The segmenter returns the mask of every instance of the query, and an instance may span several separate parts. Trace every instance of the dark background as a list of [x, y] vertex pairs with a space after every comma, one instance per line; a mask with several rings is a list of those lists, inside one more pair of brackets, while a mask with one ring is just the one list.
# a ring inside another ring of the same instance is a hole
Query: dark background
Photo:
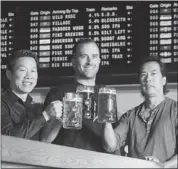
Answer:
[[[29, 49], [30, 36], [29, 32], [30, 26], [30, 11], [45, 10], [57, 10], [75, 8], [79, 9], [79, 14], [74, 22], [82, 23], [86, 28], [84, 28], [84, 35], [88, 37], [88, 28], [87, 30], [88, 19], [85, 13], [85, 7], [92, 7], [99, 10], [101, 6], [116, 6], [133, 5], [134, 7], [132, 20], [133, 18], [132, 37], [132, 63], [128, 64], [124, 61], [113, 62], [112, 65], [106, 67], [101, 65], [99, 72], [97, 76], [97, 83], [108, 84], [139, 84], [138, 78], [139, 66], [141, 60], [149, 55], [149, 3], [158, 3], [153, 1], [149, 2], [128, 1], [124, 2], [120, 1], [91, 1], [93, 2], [85, 1], [66, 1], [68, 2], [62, 1], [61, 2], [55, 1], [25, 1], [5, 1], [1, 3], [1, 15], [2, 17], [6, 16], [8, 12], [15, 12], [14, 44], [13, 48], [18, 49]], [[38, 85], [39, 87], [46, 86], [54, 86], [63, 83], [72, 83], [74, 76], [74, 72], [73, 68], [69, 67], [70, 68], [57, 68], [39, 69], [39, 78]], [[177, 82], [177, 63], [172, 63], [167, 65], [168, 73], [168, 82]], [[5, 73], [6, 72], [2, 71], [2, 87], [7, 86], [7, 81], [5, 77]], [[6, 62], [6, 60], [3, 61]]]

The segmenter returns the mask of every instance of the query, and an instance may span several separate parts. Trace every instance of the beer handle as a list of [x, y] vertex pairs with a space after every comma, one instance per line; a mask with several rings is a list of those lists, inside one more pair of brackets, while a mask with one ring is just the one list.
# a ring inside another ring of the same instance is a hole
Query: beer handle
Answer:
[[98, 119], [97, 110], [97, 105], [95, 101], [94, 102], [94, 115], [93, 122], [94, 122]]
[[94, 123], [98, 118], [98, 116], [95, 116], [93, 120]]

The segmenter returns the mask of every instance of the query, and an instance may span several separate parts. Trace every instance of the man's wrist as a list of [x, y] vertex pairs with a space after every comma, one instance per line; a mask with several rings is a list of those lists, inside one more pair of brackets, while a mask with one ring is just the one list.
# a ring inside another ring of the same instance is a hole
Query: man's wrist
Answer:
[[49, 121], [50, 119], [50, 118], [46, 111], [42, 111], [44, 112], [42, 113], [46, 121]]

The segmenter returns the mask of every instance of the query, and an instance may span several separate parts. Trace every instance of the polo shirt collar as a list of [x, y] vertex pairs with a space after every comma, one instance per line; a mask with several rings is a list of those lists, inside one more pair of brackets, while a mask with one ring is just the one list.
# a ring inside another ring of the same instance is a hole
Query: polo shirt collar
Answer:
[[[139, 110], [138, 116], [139, 116], [145, 121], [144, 115], [146, 102], [144, 101], [141, 105], [140, 112]], [[151, 109], [151, 116], [152, 116], [156, 113], [157, 107], [158, 109], [161, 104], [165, 104], [164, 103], [166, 99], [166, 97], [162, 102], [157, 105], [152, 111]]]
[[[13, 102], [20, 101], [22, 101], [23, 102], [21, 98], [20, 98], [12, 92], [13, 91], [9, 88], [7, 91], [10, 98]], [[28, 95], [26, 101], [27, 102], [32, 102], [33, 99], [32, 98], [30, 95]]]

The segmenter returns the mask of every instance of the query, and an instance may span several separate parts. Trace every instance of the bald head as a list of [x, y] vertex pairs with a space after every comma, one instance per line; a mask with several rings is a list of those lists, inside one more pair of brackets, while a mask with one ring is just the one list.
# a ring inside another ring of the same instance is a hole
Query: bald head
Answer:
[[77, 41], [73, 48], [73, 56], [75, 56], [79, 47], [80, 49], [82, 45], [87, 44], [91, 44], [89, 43], [94, 44], [95, 44], [98, 49], [98, 53], [99, 51], [99, 50], [98, 46], [95, 42], [94, 40], [87, 38], [83, 38], [85, 39], [81, 39]]
[[99, 69], [100, 61], [100, 56], [99, 49], [97, 45], [93, 40], [89, 39], [81, 39], [81, 41], [80, 39], [74, 47], [73, 52], [73, 54], [72, 63], [75, 70], [77, 76], [82, 78], [89, 79], [95, 79], [97, 73]]

